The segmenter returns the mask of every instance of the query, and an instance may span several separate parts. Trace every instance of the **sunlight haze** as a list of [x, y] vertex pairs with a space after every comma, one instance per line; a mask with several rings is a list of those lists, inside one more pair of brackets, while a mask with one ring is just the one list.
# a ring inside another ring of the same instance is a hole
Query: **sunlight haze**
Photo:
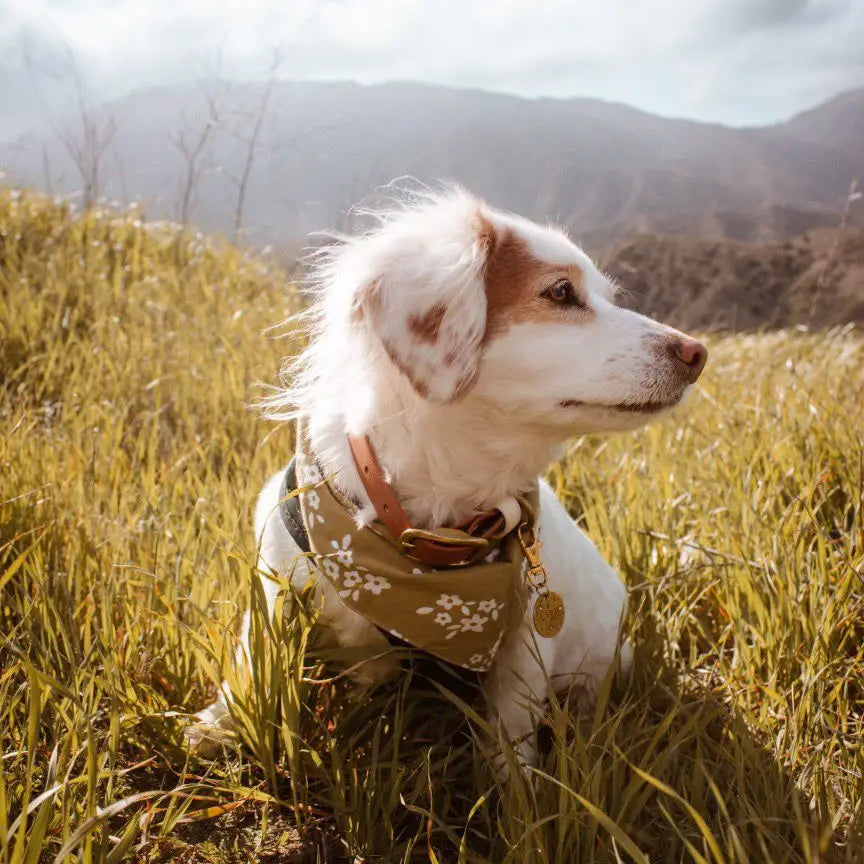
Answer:
[[691, 2], [619, 0], [602, 4], [511, 0], [493, 4], [467, 0], [305, 0], [246, 3], [223, 0], [205, 4], [191, 0], [123, 0], [114, 4], [95, 0], [1, 0], [0, 13], [0, 140], [9, 140], [33, 125], [46, 102], [56, 111], [70, 52], [88, 85], [102, 99], [119, 98], [136, 89], [218, 75], [238, 81], [265, 77], [277, 50], [281, 58], [279, 77], [290, 80], [418, 81], [512, 93], [523, 96], [592, 97], [630, 104], [653, 113], [741, 125], [760, 125], [784, 119], [841, 91], [864, 85], [864, 4], [855, 0], [695, 0]]

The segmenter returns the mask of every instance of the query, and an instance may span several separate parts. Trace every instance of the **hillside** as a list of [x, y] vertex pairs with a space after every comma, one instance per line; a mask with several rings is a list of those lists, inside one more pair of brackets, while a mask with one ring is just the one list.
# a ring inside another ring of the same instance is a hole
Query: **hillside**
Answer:
[[775, 243], [754, 244], [680, 236], [672, 237], [642, 235], [619, 241], [599, 253], [598, 262], [623, 288], [624, 303], [686, 329], [727, 330], [786, 327], [803, 324], [821, 328], [853, 322], [864, 324], [864, 231], [825, 228]]
[[[407, 83], [364, 86], [348, 83], [276, 82], [254, 155], [243, 220], [247, 241], [296, 248], [308, 232], [347, 224], [346, 209], [379, 185], [408, 174], [424, 181], [457, 180], [497, 205], [537, 219], [557, 218], [594, 249], [635, 233], [674, 234], [753, 241], [779, 240], [820, 226], [836, 226], [851, 180], [864, 176], [864, 90], [850, 93], [781, 124], [761, 129], [740, 129], [656, 116], [625, 106], [586, 99], [525, 99], [499, 94]], [[197, 161], [190, 221], [210, 231], [232, 232], [238, 180], [242, 175], [263, 86], [202, 80], [199, 84], [146, 90], [104, 107], [98, 123], [117, 126], [100, 162], [101, 193], [121, 201], [140, 198], [153, 216], [178, 216], [189, 164], [184, 158], [209, 127]], [[48, 121], [22, 138], [0, 147], [0, 168], [11, 182], [65, 192], [81, 189], [82, 181]], [[75, 116], [55, 121], [74, 142], [82, 137]], [[857, 204], [850, 217], [864, 224], [864, 206]]]
[[[746, 864], [859, 864], [864, 843], [864, 705], [861, 619], [864, 339], [856, 332], [709, 336], [711, 360], [686, 408], [632, 436], [575, 440], [548, 475], [559, 494], [628, 584], [631, 604], [624, 630], [636, 649], [633, 678], [601, 689], [597, 712], [580, 716], [578, 698], [553, 703], [540, 728], [543, 758], [536, 773], [499, 784], [477, 742], [485, 740], [482, 699], [474, 685], [419, 661], [401, 681], [363, 694], [343, 682], [330, 655], [315, 652], [308, 605], [269, 626], [254, 605], [255, 676], [246, 680], [232, 665], [234, 638], [249, 600], [256, 556], [250, 520], [256, 491], [292, 451], [291, 428], [264, 423], [246, 408], [258, 381], [274, 381], [279, 360], [298, 344], [264, 329], [298, 308], [297, 290], [275, 266], [227, 245], [128, 215], [92, 211], [80, 216], [38, 195], [0, 191], [0, 860], [212, 863], [258, 861], [279, 864], [452, 861], [593, 864], [664, 861]], [[240, 734], [213, 763], [190, 759], [183, 747], [183, 719], [208, 702], [227, 675]]]
[[861, 168], [864, 157], [862, 153], [862, 137], [864, 133], [864, 90], [853, 90], [838, 95], [819, 106], [799, 114], [785, 123], [766, 129], [763, 134], [772, 140], [797, 139], [845, 155]]

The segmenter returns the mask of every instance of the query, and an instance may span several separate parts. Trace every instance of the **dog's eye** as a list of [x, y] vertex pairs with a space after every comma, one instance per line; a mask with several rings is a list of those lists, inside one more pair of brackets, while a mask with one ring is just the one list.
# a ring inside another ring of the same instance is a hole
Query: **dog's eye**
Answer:
[[558, 305], [581, 308], [585, 307], [584, 303], [577, 294], [571, 281], [567, 279], [563, 279], [558, 281], [543, 291], [541, 296], [549, 300]]

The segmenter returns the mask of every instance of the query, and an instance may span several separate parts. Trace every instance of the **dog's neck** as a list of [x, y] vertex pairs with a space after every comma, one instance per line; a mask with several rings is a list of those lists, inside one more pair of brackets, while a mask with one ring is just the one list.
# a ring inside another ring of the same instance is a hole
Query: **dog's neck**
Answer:
[[473, 514], [494, 508], [503, 498], [527, 491], [553, 455], [557, 441], [548, 429], [534, 428], [496, 403], [469, 394], [456, 404], [436, 405], [420, 397], [402, 375], [388, 363], [381, 361], [347, 371], [338, 385], [308, 408], [307, 422], [311, 446], [325, 473], [336, 476], [339, 486], [348, 496], [365, 503], [360, 515], [362, 522], [376, 517], [356, 472], [348, 444], [347, 433], [368, 435], [388, 478], [408, 517], [416, 527], [434, 527], [457, 522]]

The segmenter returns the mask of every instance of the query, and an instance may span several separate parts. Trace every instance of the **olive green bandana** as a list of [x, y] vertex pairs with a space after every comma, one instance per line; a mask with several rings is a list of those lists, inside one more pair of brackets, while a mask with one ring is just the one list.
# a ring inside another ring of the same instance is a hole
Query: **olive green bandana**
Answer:
[[[438, 570], [407, 557], [383, 525], [377, 521], [358, 529], [353, 515], [356, 508], [333, 487], [310, 454], [302, 430], [298, 429], [297, 478], [302, 515], [315, 563], [346, 605], [392, 636], [448, 662], [477, 672], [488, 670], [507, 629], [523, 619], [525, 607], [524, 557], [514, 530], [510, 532], [483, 560], [468, 566]], [[537, 511], [538, 491], [536, 485], [525, 498], [533, 512]]]

